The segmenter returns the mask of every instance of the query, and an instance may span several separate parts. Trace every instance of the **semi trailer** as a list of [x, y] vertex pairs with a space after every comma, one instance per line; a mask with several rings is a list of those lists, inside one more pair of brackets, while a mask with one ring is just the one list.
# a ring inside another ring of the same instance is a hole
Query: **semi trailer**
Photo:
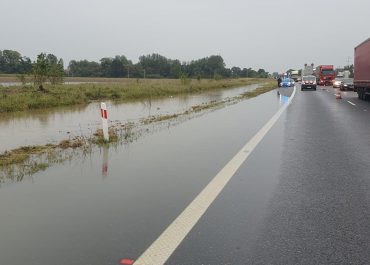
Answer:
[[357, 46], [354, 50], [354, 89], [358, 94], [358, 98], [365, 100], [370, 98], [370, 38], [365, 41]]

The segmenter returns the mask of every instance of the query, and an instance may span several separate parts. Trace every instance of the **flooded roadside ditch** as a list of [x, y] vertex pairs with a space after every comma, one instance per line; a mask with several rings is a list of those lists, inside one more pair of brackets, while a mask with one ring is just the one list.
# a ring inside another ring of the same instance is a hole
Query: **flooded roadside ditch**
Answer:
[[[107, 144], [102, 141], [98, 130], [100, 125], [99, 103], [93, 103], [85, 107], [72, 107], [54, 110], [33, 112], [17, 114], [11, 114], [0, 118], [0, 125], [2, 129], [0, 133], [0, 182], [4, 183], [18, 181], [48, 167], [53, 164], [68, 161], [76, 157], [88, 157], [91, 153], [105, 149]], [[177, 124], [193, 117], [204, 114], [206, 110], [210, 110], [230, 104], [234, 104], [246, 97], [252, 97], [264, 92], [256, 90], [257, 84], [243, 87], [200, 94], [120, 104], [114, 104], [108, 101], [110, 126], [112, 133], [115, 137], [110, 146], [118, 146], [127, 144], [142, 136]], [[29, 155], [24, 156], [23, 150]], [[16, 162], [11, 162], [12, 158]], [[5, 150], [13, 150], [13, 152]]]

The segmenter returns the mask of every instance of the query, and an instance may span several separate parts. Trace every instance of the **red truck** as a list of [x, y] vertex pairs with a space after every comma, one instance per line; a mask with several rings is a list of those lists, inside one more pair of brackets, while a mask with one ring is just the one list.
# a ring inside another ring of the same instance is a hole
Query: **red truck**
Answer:
[[317, 81], [319, 85], [329, 85], [329, 86], [333, 84], [333, 80], [335, 79], [335, 75], [334, 66], [332, 65], [320, 65], [316, 67], [315, 74]]
[[354, 89], [358, 94], [358, 98], [365, 100], [370, 97], [370, 38], [354, 48]]

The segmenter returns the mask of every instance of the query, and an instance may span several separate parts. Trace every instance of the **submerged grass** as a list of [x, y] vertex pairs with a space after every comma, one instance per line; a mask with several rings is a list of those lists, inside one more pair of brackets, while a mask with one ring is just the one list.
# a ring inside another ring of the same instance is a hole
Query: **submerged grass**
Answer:
[[41, 109], [62, 106], [85, 104], [97, 100], [131, 101], [150, 98], [154, 98], [191, 93], [198, 93], [212, 90], [229, 88], [266, 82], [266, 79], [248, 78], [240, 79], [208, 80], [191, 80], [185, 83], [180, 80], [170, 79], [128, 79], [124, 80], [120, 79], [118, 83], [90, 83], [73, 85], [69, 84], [57, 85], [45, 85], [43, 92], [33, 87], [0, 87], [0, 113], [20, 111], [24, 111], [32, 109]]
[[19, 164], [25, 162], [31, 155], [40, 154], [48, 151], [54, 148], [56, 146], [48, 144], [47, 145], [29, 146], [25, 146], [9, 151], [7, 151], [2, 154], [0, 154], [0, 168], [8, 165], [15, 164]]

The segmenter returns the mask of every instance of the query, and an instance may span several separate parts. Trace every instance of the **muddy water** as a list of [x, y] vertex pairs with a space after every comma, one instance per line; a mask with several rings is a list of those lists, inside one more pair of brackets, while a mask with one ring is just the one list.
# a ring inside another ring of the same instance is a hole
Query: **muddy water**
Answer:
[[[0, 115], [0, 153], [12, 149], [22, 146], [43, 144], [50, 143], [57, 143], [61, 140], [80, 135], [92, 135], [100, 125], [100, 107], [99, 103], [93, 103], [83, 107], [77, 106], [49, 110], [35, 111], [30, 111], [26, 113], [16, 114], [4, 114]], [[252, 85], [233, 89], [214, 91], [202, 94], [173, 97], [148, 101], [130, 103], [114, 104], [111, 102], [107, 102], [108, 107], [109, 119], [112, 123], [117, 122], [124, 123], [130, 121], [134, 122], [151, 115], [158, 115], [179, 113], [183, 112], [193, 106], [212, 101], [218, 101], [229, 97], [233, 97], [239, 95], [244, 92], [255, 89], [258, 85]]]
[[[148, 135], [129, 145], [106, 149], [52, 167], [20, 182], [9, 183], [0, 186], [0, 212], [1, 216], [0, 237], [0, 264], [15, 265], [23, 264], [34, 265], [52, 264], [57, 265], [67, 264], [72, 265], [88, 264], [93, 265], [110, 265], [119, 264], [119, 260], [124, 258], [135, 259], [143, 252], [250, 138], [266, 123], [287, 100], [286, 96], [273, 91], [254, 98], [217, 110], [168, 128]], [[64, 122], [72, 120], [80, 112], [85, 114], [96, 110], [90, 106], [85, 109], [62, 113], [54, 113], [48, 124], [57, 119]], [[138, 104], [137, 108], [147, 115], [149, 110]], [[178, 98], [172, 106], [183, 102]], [[267, 192], [261, 188], [260, 193]], [[123, 106], [114, 106], [118, 109]], [[59, 118], [64, 115], [64, 120]], [[205, 99], [201, 97], [199, 102]], [[169, 105], [168, 109], [174, 108]], [[131, 118], [137, 117], [132, 114]]]

